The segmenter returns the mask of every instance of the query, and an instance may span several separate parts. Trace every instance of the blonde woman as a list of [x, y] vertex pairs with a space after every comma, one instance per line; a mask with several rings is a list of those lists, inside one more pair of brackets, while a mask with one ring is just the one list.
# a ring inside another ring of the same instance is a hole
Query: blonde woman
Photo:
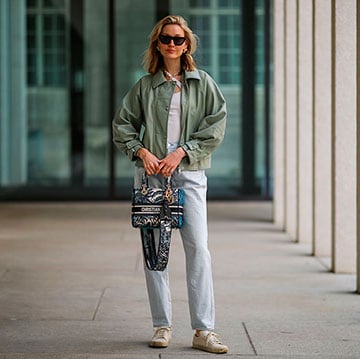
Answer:
[[[207, 207], [206, 203], [207, 181], [205, 170], [210, 167], [211, 154], [223, 140], [226, 121], [226, 106], [224, 98], [214, 80], [205, 72], [197, 69], [192, 56], [196, 49], [197, 43], [196, 38], [182, 16], [167, 16], [157, 23], [152, 31], [148, 48], [144, 58], [144, 65], [149, 74], [141, 78], [126, 95], [113, 121], [114, 142], [135, 164], [134, 186], [139, 188], [144, 171], [149, 175], [149, 184], [155, 187], [161, 187], [165, 177], [171, 176], [176, 185], [183, 188], [185, 193], [184, 224], [180, 230], [186, 259], [186, 273], [189, 305], [192, 329], [195, 331], [192, 344], [194, 348], [213, 353], [226, 353], [228, 349], [214, 332], [215, 316], [211, 258], [208, 248]], [[172, 329], [172, 313], [168, 270], [160, 271], [151, 271], [144, 267], [154, 331], [150, 347], [167, 347], [171, 339]]]

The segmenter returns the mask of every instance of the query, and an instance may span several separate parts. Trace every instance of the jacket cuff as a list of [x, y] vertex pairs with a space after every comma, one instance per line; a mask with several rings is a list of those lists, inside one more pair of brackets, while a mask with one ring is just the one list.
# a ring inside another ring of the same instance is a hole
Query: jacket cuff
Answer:
[[132, 161], [135, 161], [137, 158], [136, 154], [139, 149], [143, 147], [142, 143], [138, 141], [131, 141], [129, 141], [133, 143], [130, 144], [130, 143], [127, 145], [127, 154], [128, 158]]
[[196, 162], [197, 162], [196, 154], [199, 147], [198, 143], [195, 141], [190, 141], [181, 146], [186, 153], [188, 158], [189, 164], [191, 165]]

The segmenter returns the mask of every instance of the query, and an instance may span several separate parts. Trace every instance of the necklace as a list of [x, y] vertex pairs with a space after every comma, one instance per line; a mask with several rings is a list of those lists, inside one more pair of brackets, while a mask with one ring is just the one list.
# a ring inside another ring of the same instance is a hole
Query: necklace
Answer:
[[164, 69], [163, 71], [164, 71], [165, 76], [170, 77], [170, 81], [171, 79], [174, 83], [175, 81], [176, 86], [180, 89], [181, 89], [182, 85], [181, 81], [180, 81], [174, 77], [177, 76], [182, 73], [180, 71], [177, 75], [173, 75]]
[[181, 70], [177, 73], [176, 74], [172, 74], [168, 71], [165, 69], [163, 70], [166, 75], [172, 78], [177, 76], [181, 75], [182, 71]]

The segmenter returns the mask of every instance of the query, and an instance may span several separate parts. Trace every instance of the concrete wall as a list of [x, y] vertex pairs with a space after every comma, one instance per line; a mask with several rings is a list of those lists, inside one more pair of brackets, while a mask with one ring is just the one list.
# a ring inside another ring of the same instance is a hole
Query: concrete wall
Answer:
[[275, 141], [274, 166], [274, 221], [285, 229], [297, 242], [312, 242], [312, 254], [330, 258], [330, 268], [335, 272], [348, 273], [356, 272], [358, 233], [357, 201], [359, 182], [357, 172], [357, 159], [359, 144], [357, 136], [359, 116], [359, 83], [357, 69], [359, 62], [358, 46], [359, 27], [357, 0], [274, 0], [274, 137]]

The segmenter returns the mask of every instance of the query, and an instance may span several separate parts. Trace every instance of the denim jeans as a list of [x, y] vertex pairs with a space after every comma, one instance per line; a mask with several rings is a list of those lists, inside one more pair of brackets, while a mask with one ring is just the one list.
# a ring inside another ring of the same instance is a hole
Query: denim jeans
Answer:
[[[215, 323], [214, 296], [210, 253], [208, 249], [207, 208], [206, 202], [207, 180], [204, 169], [196, 171], [176, 171], [172, 177], [176, 186], [183, 188], [185, 193], [184, 216], [184, 225], [180, 230], [186, 261], [186, 275], [190, 316], [192, 329], [207, 330], [213, 330]], [[148, 294], [153, 323], [153, 327], [172, 326], [172, 311], [168, 267], [163, 271], [150, 271], [144, 266]], [[160, 175], [149, 177], [149, 186], [161, 187], [163, 180]], [[139, 188], [144, 169], [136, 167], [134, 179], [134, 185]], [[158, 233], [154, 233], [157, 238]]]

